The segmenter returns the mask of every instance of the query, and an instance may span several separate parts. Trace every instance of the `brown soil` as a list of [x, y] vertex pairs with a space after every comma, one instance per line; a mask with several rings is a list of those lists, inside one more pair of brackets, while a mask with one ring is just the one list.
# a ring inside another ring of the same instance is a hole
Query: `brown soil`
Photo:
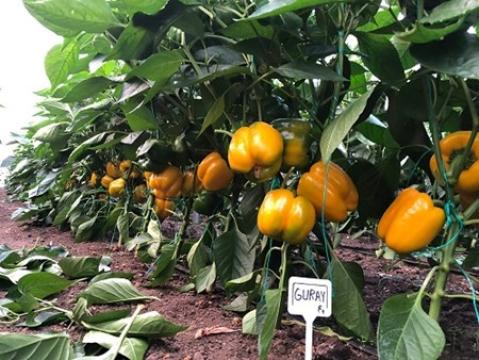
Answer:
[[[241, 334], [241, 315], [223, 310], [222, 306], [232, 301], [222, 293], [205, 294], [181, 293], [177, 290], [188, 281], [187, 275], [178, 271], [168, 286], [152, 289], [147, 287], [146, 273], [148, 266], [137, 261], [132, 254], [111, 244], [107, 241], [91, 243], [74, 243], [70, 233], [53, 228], [22, 226], [10, 220], [10, 215], [20, 204], [7, 201], [4, 191], [0, 189], [0, 243], [4, 243], [14, 248], [31, 247], [37, 244], [45, 245], [49, 244], [65, 246], [73, 255], [110, 256], [113, 260], [112, 271], [128, 271], [135, 274], [133, 282], [142, 292], [156, 296], [160, 299], [147, 304], [146, 310], [156, 310], [171, 320], [189, 326], [189, 329], [173, 338], [157, 341], [151, 346], [147, 356], [147, 360], [166, 359], [200, 360], [205, 359], [257, 359], [256, 338]], [[365, 274], [365, 284], [364, 297], [374, 325], [378, 325], [379, 311], [384, 300], [393, 294], [403, 292], [411, 292], [418, 289], [427, 271], [427, 267], [416, 264], [398, 264], [390, 268], [392, 262], [375, 258], [374, 251], [377, 245], [376, 240], [363, 239], [359, 240], [345, 240], [338, 254], [343, 260], [360, 262]], [[445, 301], [441, 324], [446, 333], [447, 343], [442, 359], [479, 359], [479, 342], [476, 322], [471, 303], [463, 300]], [[344, 342], [335, 337], [329, 337], [317, 332], [314, 339], [314, 359], [334, 360], [357, 359], [377, 359], [375, 348], [368, 344], [362, 344], [355, 340]], [[304, 329], [299, 325], [289, 325], [277, 331], [272, 347], [270, 359], [304, 359]], [[71, 288], [58, 298], [59, 306], [71, 308], [75, 302], [76, 294], [86, 285], [80, 284]], [[236, 331], [231, 333], [207, 336], [195, 339], [197, 330], [221, 325]], [[468, 286], [459, 275], [452, 274], [449, 290], [468, 292]], [[68, 332], [74, 340], [80, 339], [83, 330], [73, 326]], [[331, 326], [335, 331], [339, 331], [332, 320], [318, 320], [314, 325], [321, 326]], [[67, 330], [61, 325], [56, 325], [34, 331], [62, 331]], [[33, 331], [29, 329], [0, 326], [0, 331]]]

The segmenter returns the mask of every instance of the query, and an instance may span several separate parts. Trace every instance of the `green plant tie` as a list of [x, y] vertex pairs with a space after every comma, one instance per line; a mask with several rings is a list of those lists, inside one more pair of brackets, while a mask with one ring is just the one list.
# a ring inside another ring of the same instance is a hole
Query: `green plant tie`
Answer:
[[464, 223], [462, 217], [458, 215], [453, 201], [449, 200], [445, 204], [444, 208], [446, 216], [446, 229], [449, 229], [455, 222], [458, 226], [457, 231], [444, 243], [436, 247], [432, 247], [433, 250], [439, 250], [447, 247], [456, 241], [464, 228]]
[[469, 275], [456, 260], [454, 260], [455, 264], [464, 276], [466, 280], [471, 291], [471, 295], [473, 307], [475, 314], [477, 322], [479, 323], [479, 310], [476, 298], [476, 293], [475, 288], [471, 279]]
[[272, 190], [276, 189], [280, 187], [281, 183], [278, 177], [274, 177], [271, 183], [270, 191], [271, 190]]

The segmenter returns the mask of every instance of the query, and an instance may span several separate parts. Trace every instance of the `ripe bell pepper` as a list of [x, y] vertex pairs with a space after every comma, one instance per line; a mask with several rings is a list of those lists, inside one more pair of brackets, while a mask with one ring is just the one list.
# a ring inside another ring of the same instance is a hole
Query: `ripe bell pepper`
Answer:
[[[358, 203], [358, 192], [353, 182], [346, 172], [332, 161], [326, 164], [321, 161], [314, 163], [309, 171], [303, 174], [300, 179], [297, 189], [298, 195], [304, 196], [312, 203], [316, 211], [316, 216], [320, 217], [324, 208], [324, 216], [326, 220], [334, 222], [342, 222], [347, 218], [348, 212], [356, 210]], [[326, 198], [323, 202], [323, 194], [326, 194]]]
[[108, 193], [113, 197], [119, 197], [125, 192], [126, 182], [123, 178], [118, 178], [120, 179], [113, 180], [108, 187]]
[[88, 182], [88, 186], [92, 188], [96, 187], [98, 182], [98, 176], [96, 172], [94, 171], [93, 171], [90, 176], [90, 178]]
[[445, 222], [445, 214], [443, 209], [434, 206], [433, 202], [428, 194], [420, 192], [413, 188], [408, 188], [400, 193], [385, 212], [381, 218], [378, 225], [377, 232], [378, 236], [386, 242], [387, 246], [399, 254], [407, 254], [421, 249], [428, 245], [440, 232]]
[[[471, 149], [471, 157], [465, 160], [466, 168], [460, 174], [455, 189], [457, 192], [464, 193], [470, 193], [479, 192], [479, 139], [477, 136]], [[471, 135], [471, 131], [458, 131], [447, 135], [441, 140], [439, 144], [443, 160], [444, 160], [445, 165], [447, 171], [455, 157], [464, 151]], [[437, 161], [435, 155], [433, 155], [430, 160], [430, 168], [433, 174], [438, 180], [442, 180], [439, 171]]]
[[232, 170], [240, 173], [247, 174], [247, 178], [252, 181], [259, 182], [265, 181], [274, 177], [281, 167], [283, 148], [284, 146], [282, 137], [279, 131], [275, 129], [270, 125], [259, 120], [248, 127], [241, 127], [234, 133], [229, 146], [228, 155], [228, 161]]
[[111, 177], [107, 175], [106, 175], [101, 178], [101, 184], [105, 189], [109, 189], [108, 188], [110, 184], [114, 179]]
[[180, 169], [173, 166], [169, 166], [160, 173], [153, 174], [149, 177], [148, 184], [151, 189], [153, 189], [153, 192], [156, 198], [163, 199], [167, 199], [176, 197], [180, 196], [183, 182], [183, 175]]
[[108, 162], [106, 165], [106, 174], [111, 177], [111, 178], [116, 179], [122, 176], [122, 174], [117, 164], [115, 164], [112, 162]]
[[312, 204], [305, 198], [301, 196], [295, 197], [291, 191], [286, 189], [276, 189], [267, 193], [259, 209], [257, 220], [258, 229], [262, 234], [285, 241], [291, 244], [295, 245], [303, 243], [315, 224], [315, 210]]
[[282, 164], [282, 170], [287, 171], [290, 167], [295, 167], [299, 169], [303, 169], [309, 164], [310, 160], [309, 148], [311, 144], [311, 138], [310, 134], [311, 130], [311, 126], [308, 122], [296, 119], [281, 119], [273, 122], [273, 124], [281, 133], [284, 143], [284, 148]]
[[231, 182], [233, 178], [233, 174], [227, 163], [221, 156], [218, 152], [212, 152], [203, 159], [200, 163], [197, 170], [197, 174], [198, 178], [201, 183], [202, 187], [208, 191], [218, 191], [223, 189], [227, 187]]
[[157, 216], [162, 220], [171, 215], [171, 213], [174, 209], [175, 206], [173, 201], [164, 199], [156, 198], [155, 199], [154, 210]]
[[201, 189], [201, 183], [197, 175], [195, 178], [195, 173], [192, 171], [186, 171], [183, 175], [183, 179], [182, 190], [181, 192], [183, 196], [190, 196], [195, 193]]

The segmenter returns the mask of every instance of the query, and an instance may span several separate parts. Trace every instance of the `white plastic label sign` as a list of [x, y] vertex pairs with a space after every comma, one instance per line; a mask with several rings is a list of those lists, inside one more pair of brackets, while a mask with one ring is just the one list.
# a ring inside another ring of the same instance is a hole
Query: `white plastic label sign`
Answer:
[[331, 281], [322, 279], [298, 277], [290, 277], [288, 285], [288, 312], [293, 315], [302, 315], [306, 324], [305, 349], [305, 360], [312, 360], [313, 334], [313, 323], [316, 317], [330, 317], [332, 310], [332, 292]]
[[312, 318], [313, 320], [317, 317], [330, 317], [332, 309], [331, 302], [332, 302], [331, 283], [329, 280], [299, 277], [292, 277], [289, 279], [288, 300], [288, 312], [293, 315], [302, 315], [305, 319]]

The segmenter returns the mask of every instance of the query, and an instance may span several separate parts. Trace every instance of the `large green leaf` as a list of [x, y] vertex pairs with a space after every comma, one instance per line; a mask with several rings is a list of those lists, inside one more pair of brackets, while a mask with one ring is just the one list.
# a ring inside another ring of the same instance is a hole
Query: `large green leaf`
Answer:
[[48, 53], [44, 62], [46, 72], [53, 88], [57, 87], [60, 84], [65, 81], [75, 66], [79, 56], [79, 47], [76, 41], [70, 41], [63, 45], [55, 45]]
[[380, 314], [377, 336], [378, 351], [380, 359], [385, 360], [436, 360], [441, 354], [445, 345], [445, 336], [439, 324], [428, 316], [422, 308], [420, 302], [416, 301], [416, 296], [403, 294], [399, 294], [391, 297], [385, 301]]
[[131, 100], [121, 106], [121, 108], [124, 113], [128, 123], [132, 131], [156, 130], [158, 126], [158, 122], [155, 118], [152, 112], [144, 105], [140, 104], [133, 100]]
[[17, 360], [69, 360], [73, 358], [73, 354], [68, 335], [64, 334], [55, 334], [49, 335], [45, 334], [31, 335], [27, 335], [15, 333], [4, 333], [0, 335], [0, 359]]
[[108, 88], [116, 82], [111, 80], [104, 77], [93, 77], [80, 82], [74, 86], [66, 95], [62, 100], [62, 101], [70, 103], [82, 101], [82, 100], [93, 97], [97, 95]]
[[[168, 337], [176, 335], [176, 333], [180, 332], [186, 329], [187, 327], [173, 323], [167, 320], [156, 311], [151, 311], [137, 316], [132, 325], [128, 334], [129, 336], [154, 338], [163, 337]], [[122, 319], [95, 324], [87, 323], [82, 324], [88, 329], [102, 331], [111, 334], [119, 335], [124, 327], [129, 322], [130, 318], [124, 318]]]
[[106, 0], [24, 0], [24, 4], [28, 11], [41, 23], [46, 27], [60, 35], [66, 36], [70, 36], [82, 31], [92, 33], [102, 33], [111, 27], [119, 24]]
[[389, 83], [395, 83], [404, 79], [404, 70], [402, 66], [398, 52], [389, 40], [387, 36], [383, 35], [360, 32], [355, 33], [358, 40], [363, 62], [373, 74], [383, 81]]
[[421, 64], [436, 71], [465, 78], [479, 79], [479, 40], [476, 35], [461, 32], [457, 32], [448, 36], [443, 40], [425, 44], [416, 44], [411, 46], [410, 51], [413, 57]]
[[43, 272], [39, 272], [30, 274], [29, 274], [21, 278], [18, 282], [18, 290], [23, 294], [29, 294], [37, 298], [42, 299], [51, 295], [59, 293], [71, 285], [72, 285], [73, 281], [68, 280], [51, 273]]
[[287, 12], [290, 12], [316, 6], [337, 2], [343, 2], [339, 0], [272, 0], [257, 8], [256, 11], [251, 14], [247, 19], [259, 19], [283, 14]]
[[71, 279], [75, 279], [87, 277], [94, 277], [100, 273], [100, 266], [102, 259], [97, 257], [87, 257], [72, 257], [64, 258], [59, 261], [59, 264], [64, 274]]
[[132, 284], [128, 279], [120, 278], [111, 278], [109, 279], [102, 280], [89, 285], [79, 296], [85, 298], [89, 304], [108, 304], [126, 302], [140, 301], [149, 299], [152, 297], [140, 293]]
[[347, 263], [342, 263], [337, 258], [333, 258], [331, 265], [332, 283], [334, 293], [333, 310], [333, 316], [340, 325], [346, 328], [357, 336], [365, 340], [371, 340], [373, 333], [373, 328], [369, 318], [369, 315], [361, 295], [360, 290], [357, 285], [359, 277], [362, 281], [362, 274], [358, 273], [353, 274], [348, 271], [356, 271], [358, 267], [354, 267]]
[[208, 111], [208, 112], [205, 117], [199, 134], [201, 135], [208, 127], [212, 125], [217, 121], [218, 121], [223, 113], [225, 108], [225, 104], [224, 97], [222, 96], [217, 99], [216, 100]]
[[420, 44], [442, 39], [447, 35], [457, 30], [461, 27], [463, 23], [463, 19], [459, 19], [459, 20], [450, 24], [447, 24], [443, 27], [428, 27], [421, 23], [417, 23], [413, 28], [404, 32], [395, 35], [401, 40]]
[[149, 15], [153, 15], [161, 10], [168, 4], [169, 0], [120, 0], [120, 1], [125, 9], [129, 14], [133, 14], [137, 12], [141, 12]]
[[216, 270], [214, 262], [213, 264], [200, 269], [195, 279], [195, 287], [197, 292], [200, 293], [204, 291], [211, 292], [213, 288], [216, 278]]
[[357, 99], [326, 127], [322, 134], [320, 142], [320, 148], [322, 159], [325, 162], [329, 161], [332, 154], [342, 142], [350, 130], [359, 118], [365, 109], [369, 98], [375, 89], [370, 89], [370, 90]]
[[[261, 360], [267, 360], [269, 351], [276, 327], [280, 313], [282, 293], [282, 289], [277, 289], [271, 290], [272, 289], [265, 291], [265, 315], [264, 320], [258, 330], [258, 342], [259, 356]], [[257, 327], [258, 325], [258, 318], [257, 320]]]
[[139, 59], [143, 57], [146, 51], [151, 45], [153, 38], [152, 33], [146, 29], [141, 27], [136, 27], [132, 24], [129, 24], [123, 31], [120, 36], [109, 57], [109, 59], [120, 59], [128, 61], [129, 60]]
[[135, 68], [128, 74], [128, 78], [135, 76], [144, 78], [165, 84], [169, 78], [178, 70], [182, 62], [183, 58], [180, 52], [176, 50], [164, 51], [153, 55], [146, 59], [142, 64]]
[[479, 7], [479, 0], [452, 0], [441, 3], [435, 7], [429, 15], [422, 18], [421, 21], [422, 23], [433, 24], [445, 22], [459, 17], [463, 17], [469, 13], [478, 9]]
[[[123, 341], [119, 350], [119, 353], [130, 360], [143, 360], [149, 345], [145, 340], [136, 338], [130, 338], [126, 337]], [[110, 334], [98, 331], [90, 331], [83, 337], [82, 342], [88, 344], [94, 343], [99, 345], [107, 349], [112, 349], [119, 340], [119, 338]]]
[[216, 269], [219, 277], [223, 283], [226, 283], [227, 281], [241, 277], [252, 272], [255, 258], [255, 253], [254, 249], [251, 249], [247, 236], [237, 229], [233, 229], [222, 234], [216, 238], [213, 245], [214, 257], [216, 265]]

